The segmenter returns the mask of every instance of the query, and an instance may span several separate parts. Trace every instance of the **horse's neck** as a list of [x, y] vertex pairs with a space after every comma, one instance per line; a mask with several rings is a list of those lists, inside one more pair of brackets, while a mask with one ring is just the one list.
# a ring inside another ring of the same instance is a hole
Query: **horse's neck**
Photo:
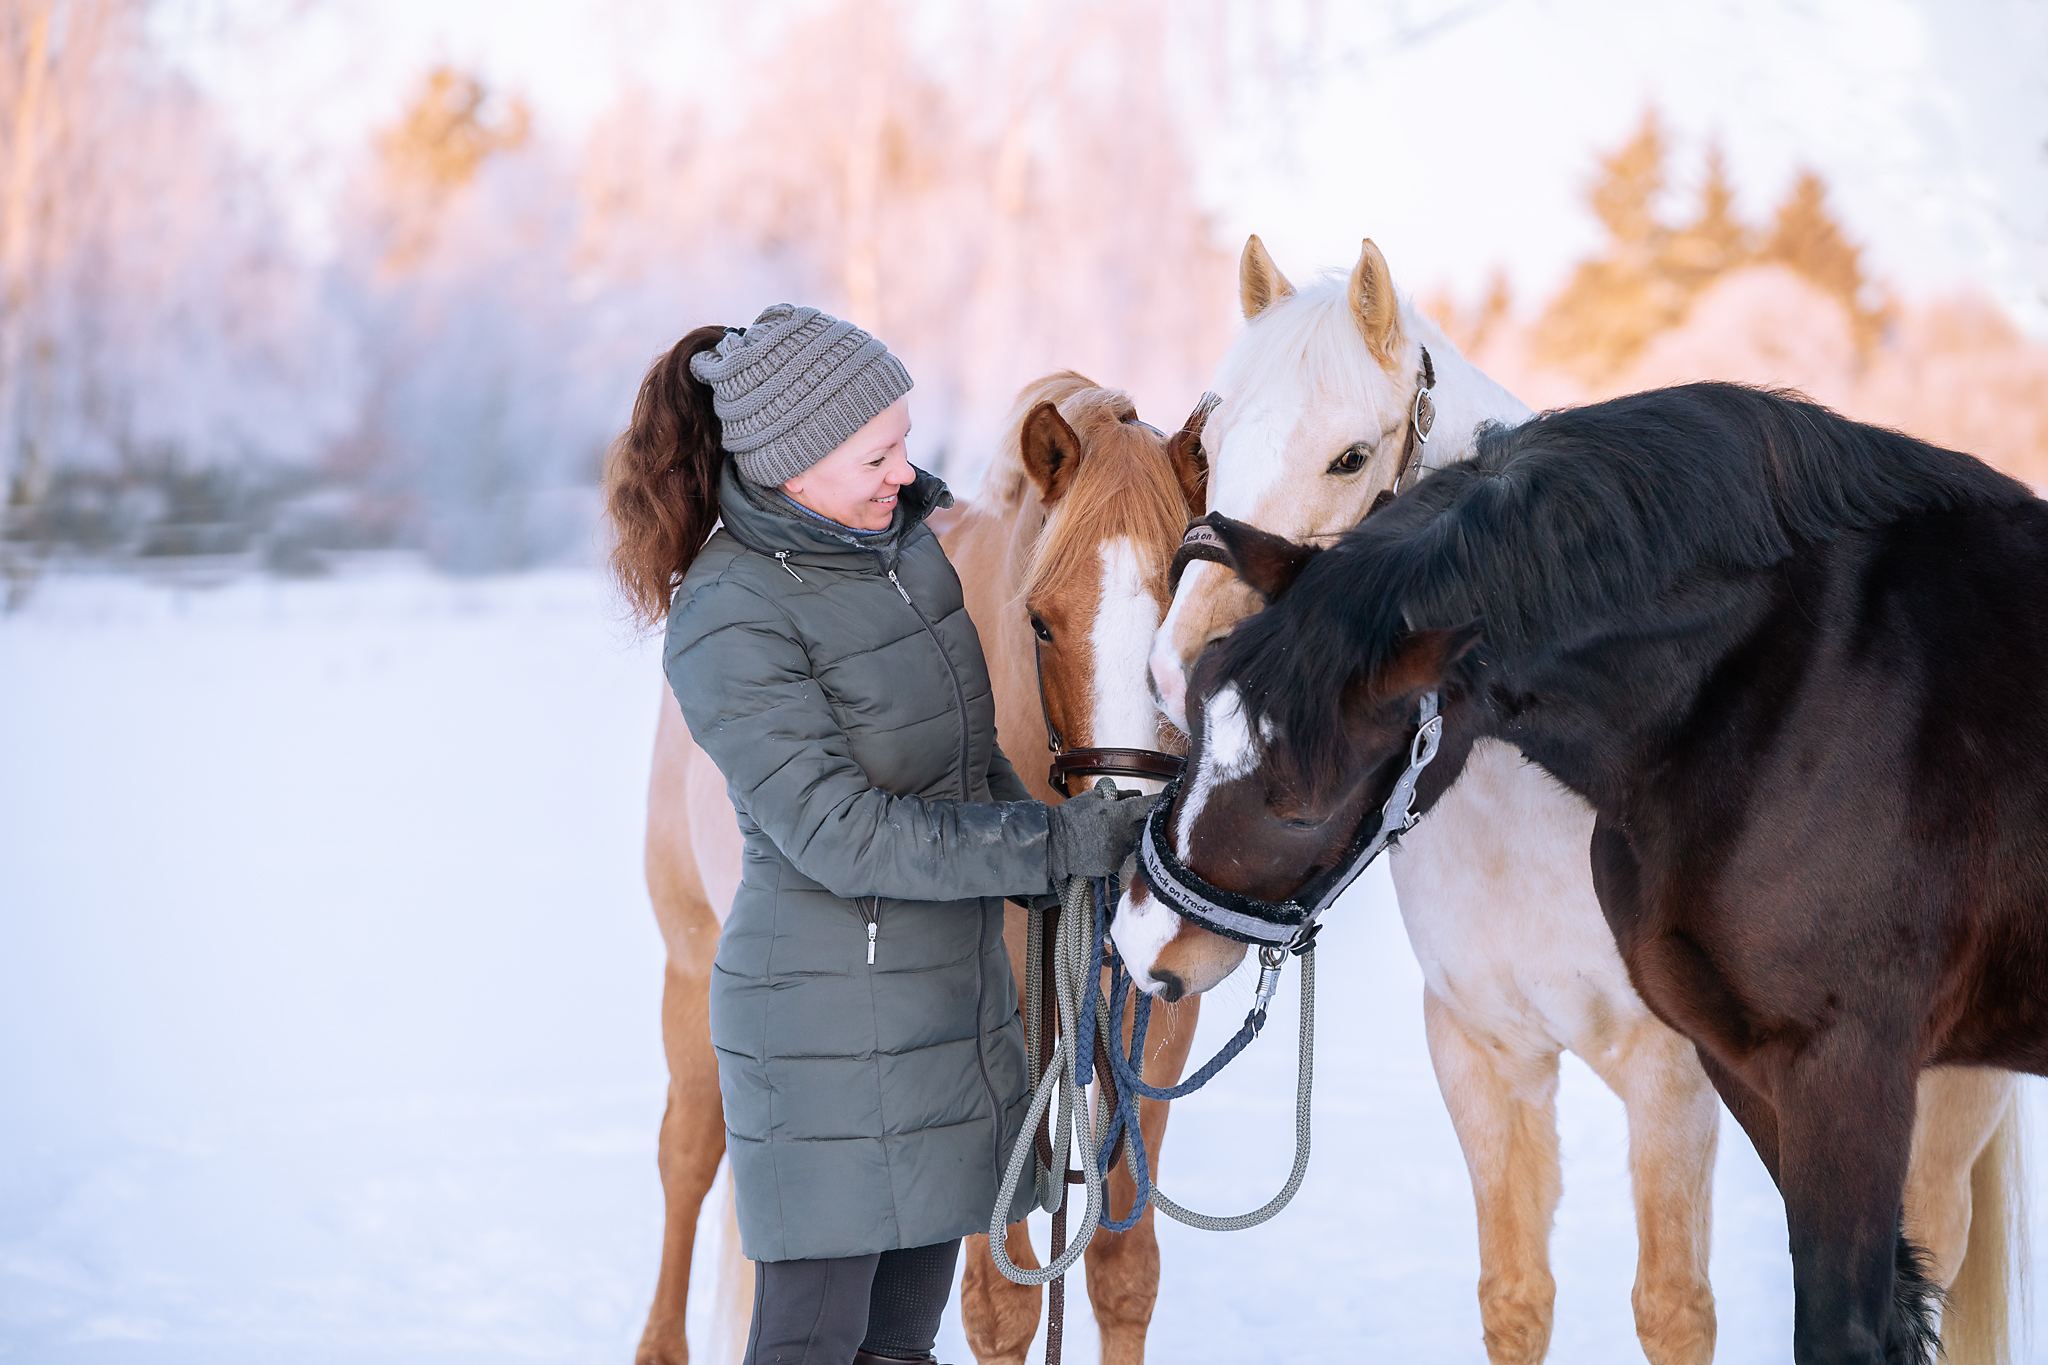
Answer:
[[1435, 424], [1425, 457], [1425, 467], [1435, 468], [1471, 457], [1476, 452], [1475, 433], [1486, 424], [1518, 425], [1532, 416], [1532, 409], [1490, 376], [1466, 359], [1433, 322], [1411, 313], [1404, 319], [1429, 350], [1437, 379], [1432, 395], [1436, 410]]
[[964, 603], [980, 637], [994, 693], [999, 741], [1023, 780], [1043, 800], [1052, 794], [1043, 781], [1044, 765], [1039, 757], [1044, 741], [1045, 727], [1034, 665], [1034, 639], [1020, 595], [1037, 537], [1043, 529], [1044, 509], [1034, 494], [1027, 492], [1005, 507], [988, 494], [956, 510], [940, 533], [941, 543], [962, 581]]

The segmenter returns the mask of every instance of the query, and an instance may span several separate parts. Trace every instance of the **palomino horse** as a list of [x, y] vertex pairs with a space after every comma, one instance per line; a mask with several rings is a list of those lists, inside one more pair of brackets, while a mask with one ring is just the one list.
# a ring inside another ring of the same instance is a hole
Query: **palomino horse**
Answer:
[[1511, 744], [1597, 811], [1589, 855], [1598, 902], [1630, 976], [1659, 1018], [1686, 1035], [1785, 1198], [1795, 1297], [1793, 1356], [1800, 1365], [1932, 1365], [1939, 1291], [1903, 1223], [1921, 1069], [1933, 1063], [2048, 1072], [2048, 708], [2048, 503], [1970, 457], [1848, 420], [1796, 397], [1726, 384], [1698, 384], [1630, 396], [1480, 433], [1474, 457], [1442, 468], [1324, 552], [1212, 516], [1219, 549], [1268, 603], [1197, 663], [1189, 684], [1190, 776], [1147, 827], [1146, 872], [1193, 915], [1227, 902], [1257, 920], [1287, 916], [1298, 889], [1374, 831], [1408, 829], [1405, 791], [1426, 817], [1488, 739]]
[[[1547, 1243], [1561, 1188], [1554, 1102], [1560, 1051], [1577, 1053], [1626, 1105], [1640, 1258], [1632, 1305], [1645, 1355], [1659, 1365], [1709, 1360], [1716, 1330], [1707, 1270], [1717, 1106], [1691, 1045], [1647, 1010], [1631, 984], [1595, 898], [1586, 859], [1594, 811], [1499, 742], [1481, 742], [1458, 783], [1390, 860], [1402, 915], [1424, 976], [1424, 1018], [1433, 1064], [1469, 1168], [1478, 1214], [1481, 1314], [1489, 1358], [1498, 1365], [1542, 1360], [1550, 1337], [1554, 1295]], [[1382, 256], [1368, 240], [1348, 281], [1294, 290], [1253, 236], [1241, 260], [1241, 303], [1249, 323], [1211, 385], [1222, 400], [1206, 427], [1212, 510], [1303, 542], [1347, 530], [1390, 494], [1405, 459], [1430, 468], [1469, 456], [1482, 426], [1526, 421], [1530, 409], [1466, 361], [1432, 322], [1399, 299]], [[1930, 1255], [1933, 1278], [1950, 1288], [1949, 1359], [1979, 1365], [2005, 1359], [2009, 1253], [2006, 1235], [2020, 1172], [2015, 1077], [1984, 1069], [1934, 1068], [1923, 1076], [1907, 1202], [1909, 1226]], [[1183, 726], [1186, 667], [1260, 601], [1220, 564], [1190, 563], [1153, 649], [1152, 678], [1169, 715]], [[1223, 941], [1195, 933], [1166, 949], [1180, 922], [1140, 899], [1117, 930], [1135, 972], [1173, 970], [1185, 989], [1200, 989], [1234, 955]], [[1428, 440], [1410, 443], [1424, 378], [1431, 380]]]
[[[1171, 439], [1140, 423], [1128, 399], [1068, 371], [1037, 380], [1022, 392], [1006, 439], [973, 503], [934, 520], [963, 584], [967, 608], [982, 633], [997, 703], [997, 725], [1020, 774], [1042, 799], [1058, 800], [1035, 753], [1050, 723], [1068, 746], [1179, 751], [1180, 736], [1161, 723], [1144, 687], [1145, 652], [1166, 605], [1165, 567], [1189, 517], [1202, 510], [1201, 408]], [[741, 843], [722, 775], [690, 737], [672, 696], [664, 694], [650, 785], [645, 872], [668, 953], [662, 1029], [671, 1079], [659, 1146], [667, 1214], [661, 1270], [637, 1365], [679, 1365], [686, 1360], [685, 1311], [698, 1213], [721, 1160], [725, 1134], [706, 1010], [709, 977], [719, 929], [739, 882]], [[1099, 1234], [1087, 1253], [1087, 1283], [1102, 1335], [1102, 1358], [1117, 1365], [1139, 1362], [1157, 1290], [1160, 1260], [1150, 1211], [1128, 1234]], [[1040, 1291], [999, 1277], [982, 1238], [970, 1238], [962, 1308], [972, 1348], [984, 1365], [1022, 1365], [1038, 1323]], [[728, 1226], [720, 1275], [718, 1353], [737, 1359], [751, 1299], [751, 1266], [738, 1256], [736, 1232]], [[1178, 1079], [1194, 1036], [1197, 1002], [1190, 1000], [1171, 1017], [1144, 1069], [1148, 1082], [1166, 1086]], [[1157, 1153], [1168, 1106], [1147, 1100], [1140, 1117], [1148, 1148]], [[1005, 927], [1014, 969], [1023, 969], [1023, 913], [1012, 908]], [[1022, 1224], [1011, 1228], [1007, 1251], [1018, 1265], [1036, 1265]], [[1127, 1211], [1134, 1194], [1127, 1172], [1112, 1175], [1112, 1207]]]

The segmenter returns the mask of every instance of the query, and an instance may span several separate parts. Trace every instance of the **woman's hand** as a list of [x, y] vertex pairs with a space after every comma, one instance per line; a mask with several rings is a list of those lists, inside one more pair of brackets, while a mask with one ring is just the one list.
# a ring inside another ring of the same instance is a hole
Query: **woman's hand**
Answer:
[[1071, 876], [1098, 877], [1115, 874], [1135, 847], [1157, 797], [1100, 787], [1089, 789], [1059, 805], [1049, 807], [1048, 865], [1055, 889]]

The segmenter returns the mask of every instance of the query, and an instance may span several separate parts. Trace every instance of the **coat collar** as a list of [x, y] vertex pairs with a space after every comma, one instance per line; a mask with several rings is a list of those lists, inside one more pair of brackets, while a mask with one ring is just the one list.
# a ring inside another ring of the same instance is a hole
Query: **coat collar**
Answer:
[[777, 491], [752, 488], [740, 477], [730, 457], [723, 465], [719, 494], [720, 516], [726, 528], [747, 548], [769, 554], [783, 552], [808, 559], [851, 555], [879, 555], [886, 567], [891, 567], [913, 532], [935, 510], [953, 506], [954, 498], [942, 479], [919, 468], [916, 480], [901, 491], [893, 525], [887, 533], [864, 537], [838, 529], [828, 522], [803, 516], [777, 495]]

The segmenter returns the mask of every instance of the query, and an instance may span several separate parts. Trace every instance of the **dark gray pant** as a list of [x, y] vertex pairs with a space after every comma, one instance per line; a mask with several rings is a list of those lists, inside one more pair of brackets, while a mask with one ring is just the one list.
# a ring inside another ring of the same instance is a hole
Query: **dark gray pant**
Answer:
[[930, 1354], [952, 1286], [961, 1242], [955, 1241], [853, 1257], [756, 1263], [753, 1317], [744, 1365], [850, 1365], [857, 1350], [900, 1359], [920, 1359]]

